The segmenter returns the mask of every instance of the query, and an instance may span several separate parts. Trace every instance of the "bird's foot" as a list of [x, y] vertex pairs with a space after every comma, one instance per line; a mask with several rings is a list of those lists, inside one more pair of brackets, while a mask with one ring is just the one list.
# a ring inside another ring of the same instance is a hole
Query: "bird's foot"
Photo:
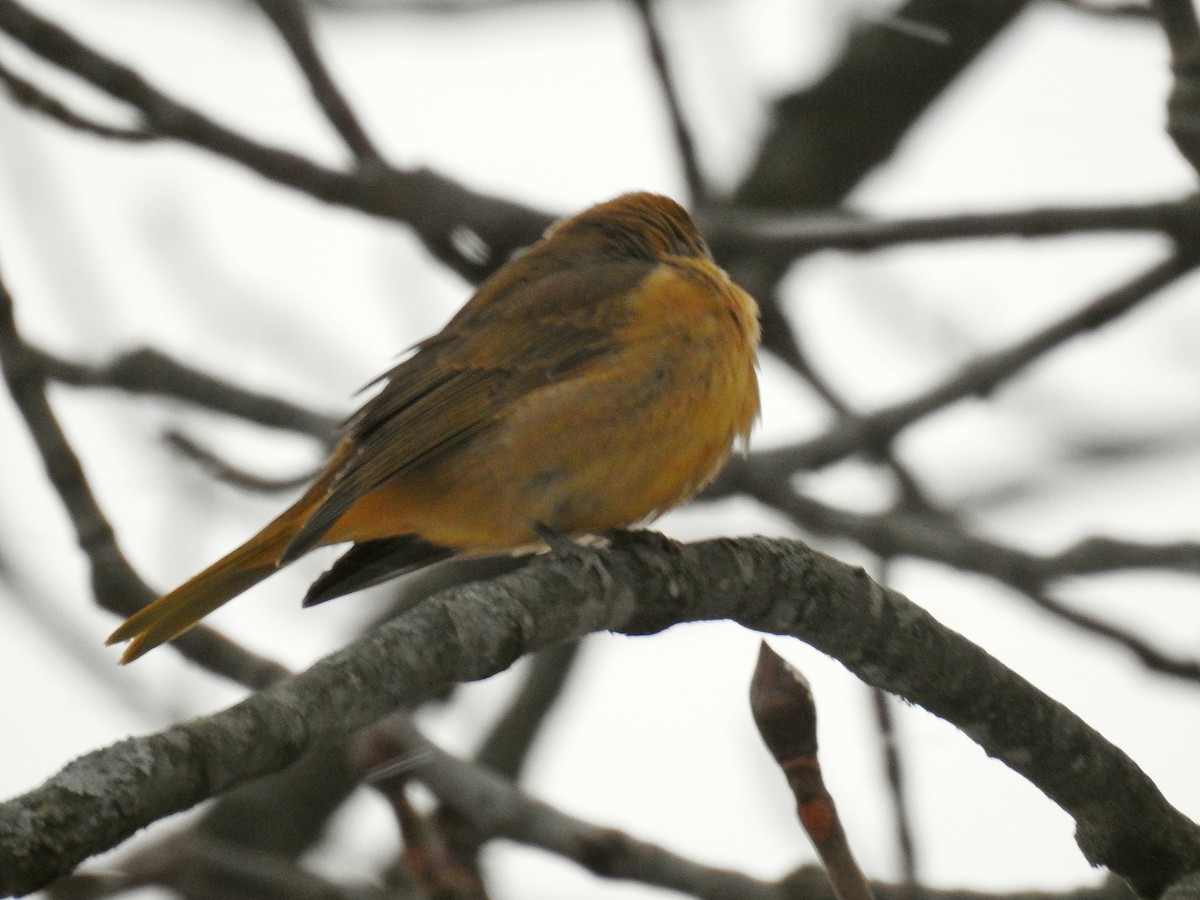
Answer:
[[613, 591], [614, 581], [604, 559], [604, 555], [600, 549], [576, 541], [555, 529], [540, 523], [535, 523], [533, 527], [534, 532], [549, 548], [553, 553], [571, 558], [577, 561], [585, 571], [594, 573], [599, 579], [606, 595]]

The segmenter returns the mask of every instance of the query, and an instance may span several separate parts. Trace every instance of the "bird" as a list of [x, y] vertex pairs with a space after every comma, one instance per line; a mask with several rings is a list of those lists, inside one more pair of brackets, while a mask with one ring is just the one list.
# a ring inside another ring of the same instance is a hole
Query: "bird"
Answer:
[[715, 476], [736, 444], [744, 451], [759, 411], [757, 352], [760, 334], [757, 304], [717, 265], [693, 219], [677, 202], [660, 194], [638, 192], [622, 195], [559, 221], [488, 277], [441, 331], [413, 346], [412, 353], [371, 383], [377, 390], [343, 424], [329, 459], [300, 498], [241, 546], [128, 618], [108, 639], [108, 645], [129, 641], [120, 662], [127, 663], [188, 630], [211, 612], [316, 547], [351, 545], [307, 591], [305, 607], [338, 597], [448, 558], [536, 552], [644, 524], [693, 496]]

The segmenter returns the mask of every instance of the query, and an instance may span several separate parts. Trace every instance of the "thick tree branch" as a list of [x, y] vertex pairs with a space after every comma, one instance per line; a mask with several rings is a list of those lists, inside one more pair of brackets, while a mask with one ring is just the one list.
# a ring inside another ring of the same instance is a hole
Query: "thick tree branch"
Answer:
[[1049, 581], [1068, 575], [1149, 566], [1195, 570], [1200, 554], [1194, 542], [1150, 545], [1090, 537], [1051, 560], [976, 537], [949, 516], [898, 510], [874, 517], [836, 509], [786, 487], [794, 472], [821, 467], [853, 453], [879, 454], [904, 429], [946, 405], [973, 395], [984, 396], [1044, 355], [1077, 335], [1099, 328], [1136, 307], [1196, 266], [1191, 244], [1182, 244], [1169, 258], [1072, 313], [1013, 345], [977, 358], [941, 384], [905, 402], [859, 417], [843, 418], [820, 438], [796, 445], [756, 453], [746, 460], [732, 460], [711, 490], [712, 497], [728, 491], [743, 491], [788, 514], [798, 524], [821, 533], [848, 536], [885, 558], [908, 555], [934, 559], [965, 570], [985, 573], [1019, 589], [1044, 609], [1091, 632], [1122, 644], [1154, 670], [1189, 679], [1200, 679], [1200, 663], [1169, 657], [1139, 637], [1051, 599], [1043, 589]]
[[1028, 0], [909, 0], [894, 11], [894, 18], [949, 37], [947, 41], [934, 43], [914, 35], [913, 30], [892, 28], [886, 20], [868, 23], [851, 34], [838, 61], [816, 84], [777, 100], [772, 124], [751, 172], [736, 194], [737, 204], [749, 207], [793, 210], [837, 205], [877, 165], [888, 159], [922, 113], [1007, 28], [1027, 4]]
[[[754, 628], [798, 634], [840, 659], [867, 680], [944, 714], [1076, 816], [1082, 849], [1149, 893], [1197, 868], [1196, 833], [1129, 761], [1070, 715], [972, 647], [852, 570], [786, 541], [712, 542], [669, 552], [630, 541], [612, 554], [616, 591], [597, 601], [569, 568], [547, 560], [497, 583], [454, 591], [462, 610], [439, 597], [348, 651], [217, 716], [91, 754], [27, 797], [0, 810], [0, 876], [40, 881], [160, 815], [284, 765], [316, 742], [345, 734], [365, 703], [384, 708], [504, 666], [527, 650], [605, 626], [646, 632], [683, 619], [731, 616]], [[131, 70], [97, 53], [12, 0], [0, 0], [0, 29], [138, 110], [149, 132], [196, 145], [322, 199], [410, 223], [438, 256], [471, 280], [482, 277], [538, 232], [549, 216], [472, 193], [433, 173], [370, 166], [345, 174], [237, 134], [156, 90]], [[852, 453], [888, 454], [892, 438], [909, 424], [960, 398], [985, 393], [1070, 336], [1133, 307], [1128, 293], [1062, 332], [1044, 331], [1007, 358], [997, 353], [894, 414], [845, 418], [826, 463]], [[121, 553], [45, 403], [44, 382], [13, 329], [4, 363], [14, 394], [39, 438], [53, 480], [75, 516], [82, 543]], [[955, 32], [951, 56], [916, 61], [935, 75], [886, 129], [893, 141], [936, 94], [1022, 6], [988, 0], [992, 13], [984, 38]], [[320, 63], [306, 29], [294, 31], [289, 42], [327, 114], [359, 158], [378, 157]], [[1063, 555], [1059, 566], [1109, 568], [1113, 557], [1146, 558], [1143, 547], [1117, 544]], [[901, 15], [922, 9], [956, 20], [980, 12], [975, 0], [914, 0]], [[817, 177], [815, 191], [843, 191], [875, 162], [873, 142], [852, 160], [841, 183]], [[1190, 241], [1193, 218], [1181, 203], [1151, 227]], [[910, 238], [885, 230], [839, 238], [873, 247]], [[789, 232], [779, 237], [777, 270], [809, 239]], [[777, 488], [798, 465], [792, 457], [771, 471]], [[788, 104], [800, 122], [820, 104]], [[1194, 548], [1181, 545], [1181, 564], [1190, 565]], [[285, 10], [285, 0], [260, 0]], [[351, 122], [339, 120], [338, 100]], [[842, 104], [853, 116], [862, 105]], [[928, 230], [918, 240], [941, 239]]]
[[37, 789], [0, 807], [0, 889], [30, 891], [151, 822], [230, 787], [286, 766], [316, 741], [343, 734], [455, 683], [490, 676], [529, 651], [603, 628], [641, 634], [681, 621], [729, 618], [760, 631], [797, 636], [835, 658], [868, 683], [896, 694], [952, 722], [986, 750], [1035, 784], [1076, 819], [1080, 847], [1091, 863], [1108, 866], [1148, 897], [1200, 866], [1200, 828], [1173, 808], [1136, 764], [1066, 709], [894, 591], [879, 586], [859, 570], [789, 540], [718, 540], [679, 546], [651, 534], [623, 536], [605, 557], [613, 588], [601, 591], [598, 576], [569, 560], [545, 557], [511, 575], [442, 593], [307, 670], [214, 715], [87, 754]]
[[1196, 171], [1200, 171], [1200, 23], [1192, 0], [1150, 0], [1150, 8], [1157, 19], [1168, 41], [1174, 79], [1167, 105], [1167, 131], [1182, 155]]

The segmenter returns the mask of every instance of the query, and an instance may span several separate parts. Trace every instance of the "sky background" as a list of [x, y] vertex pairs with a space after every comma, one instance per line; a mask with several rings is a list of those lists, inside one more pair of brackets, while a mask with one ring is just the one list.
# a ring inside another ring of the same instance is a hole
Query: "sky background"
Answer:
[[[27, 339], [89, 363], [147, 344], [243, 384], [341, 415], [352, 410], [351, 396], [410, 344], [437, 329], [470, 294], [400, 226], [316, 203], [185, 146], [119, 146], [76, 134], [0, 102], [0, 264]], [[483, 14], [319, 16], [317, 33], [331, 68], [371, 134], [397, 165], [428, 165], [475, 188], [566, 214], [632, 188], [683, 194], [667, 125], [628, 3], [539, 3]], [[1187, 280], [1104, 332], [1069, 345], [985, 402], [962, 402], [902, 438], [898, 448], [940, 501], [972, 504], [972, 528], [1036, 552], [1054, 552], [1093, 532], [1140, 540], [1200, 539], [1197, 449], [1200, 313]], [[682, 625], [652, 638], [594, 636], [535, 756], [527, 788], [565, 810], [707, 862], [773, 878], [814, 856], [794, 819], [790, 798], [752, 725], [745, 698], [759, 637], [734, 625]], [[894, 160], [851, 198], [857, 208], [884, 216], [1167, 199], [1194, 189], [1194, 178], [1162, 131], [1168, 74], [1165, 44], [1156, 28], [1089, 17], [1051, 3], [1035, 6], [922, 122]], [[817, 367], [859, 408], [873, 408], [934, 384], [976, 353], [1014, 341], [1152, 262], [1164, 248], [1153, 238], [1091, 237], [816, 254], [788, 276], [789, 305]], [[0, 714], [10, 730], [0, 766], [0, 796], [29, 790], [79, 753], [233, 703], [240, 693], [160, 651], [123, 670], [103, 641], [115, 622], [92, 607], [83, 559], [8, 398], [0, 401], [5, 464], [0, 471], [0, 553], [14, 580], [0, 589]], [[221, 485], [162, 445], [161, 432], [176, 427], [242, 467], [282, 478], [318, 464], [313, 442], [149, 399], [56, 389], [52, 397], [128, 557], [151, 584], [169, 588], [245, 538], [287, 502]], [[896, 587], [1072, 709], [1129, 753], [1185, 814], [1199, 816], [1197, 688], [1145, 672], [1123, 651], [1077, 635], [994, 583], [923, 562], [900, 562], [892, 572]], [[336, 165], [345, 156], [273, 32], [247, 4], [154, 0], [39, 0], [31, 5], [225, 124]], [[1069, 817], [944, 722], [898, 704], [922, 871], [929, 884], [993, 890], [1070, 888], [1100, 880], [1074, 846]], [[723, 189], [734, 185], [767, 118], [770, 98], [818, 75], [853, 21], [887, 16], [887, 4], [828, 0], [672, 0], [661, 11], [706, 171]], [[868, 691], [838, 665], [794, 640], [770, 642], [812, 680], [818, 704], [824, 769], [861, 862], [872, 878], [898, 875]], [[367, 594], [301, 612], [297, 597], [329, 557], [308, 559], [214, 616], [214, 625], [297, 669], [345, 643], [379, 606]], [[1070, 583], [1062, 594], [1192, 658], [1200, 641], [1196, 578], [1133, 573]], [[643, 898], [663, 892], [595, 880], [568, 863], [504, 844], [489, 850], [498, 898]], [[362, 791], [311, 861], [322, 872], [354, 878], [395, 851], [395, 828], [382, 801]], [[752, 442], [760, 448], [819, 433], [828, 416], [772, 359], [763, 360], [764, 419]], [[506, 674], [462, 690], [452, 707], [423, 717], [431, 735], [465, 753], [515, 684]], [[671, 513], [658, 526], [676, 538], [794, 531], [746, 500]], [[887, 499], [879, 477], [849, 462], [804, 479], [817, 497], [871, 510]], [[121, 111], [0, 39], [0, 59], [90, 108], [119, 118]], [[1147, 440], [1155, 450], [1142, 462], [1089, 454], [1089, 450]], [[837, 556], [870, 565], [850, 544], [822, 543]]]

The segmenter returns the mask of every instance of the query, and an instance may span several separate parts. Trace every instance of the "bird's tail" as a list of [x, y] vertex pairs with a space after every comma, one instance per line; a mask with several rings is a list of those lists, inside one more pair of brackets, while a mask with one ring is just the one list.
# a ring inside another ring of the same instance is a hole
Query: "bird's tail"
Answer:
[[296, 502], [249, 540], [183, 584], [157, 599], [127, 619], [106, 639], [109, 645], [130, 641], [121, 659], [122, 664], [129, 663], [152, 649], [184, 633], [207, 615], [269, 576], [290, 561], [287, 550], [306, 520], [320, 507], [327, 495], [329, 484], [338, 468], [354, 450], [352, 445], [343, 441], [335, 450], [323, 471]]
[[211, 612], [277, 571], [280, 559], [296, 529], [292, 508], [248, 541], [183, 584], [157, 599], [130, 617], [109, 636], [107, 645], [131, 640], [121, 659], [122, 664], [130, 662], [157, 646], [182, 634]]

